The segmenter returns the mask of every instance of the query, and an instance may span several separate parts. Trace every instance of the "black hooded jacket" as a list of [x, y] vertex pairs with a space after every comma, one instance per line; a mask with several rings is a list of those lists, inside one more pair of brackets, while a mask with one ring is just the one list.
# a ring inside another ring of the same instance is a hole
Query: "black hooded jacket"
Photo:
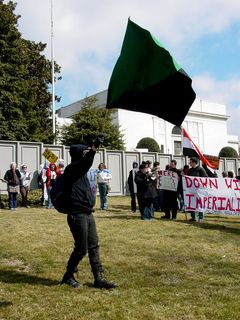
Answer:
[[84, 151], [88, 149], [88, 147], [84, 145], [72, 145], [70, 148], [71, 163], [65, 168], [63, 180], [63, 190], [66, 195], [67, 193], [70, 203], [70, 211], [72, 214], [77, 213], [90, 213], [94, 211], [93, 209], [95, 202], [95, 198], [91, 191], [90, 185], [89, 181], [87, 177], [87, 173], [91, 167], [93, 163], [94, 157], [96, 152], [91, 149], [84, 155]]

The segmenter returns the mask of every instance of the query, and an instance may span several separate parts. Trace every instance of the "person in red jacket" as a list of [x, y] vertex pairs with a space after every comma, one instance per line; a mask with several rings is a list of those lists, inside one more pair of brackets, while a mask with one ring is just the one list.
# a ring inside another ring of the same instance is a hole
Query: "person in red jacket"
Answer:
[[50, 163], [50, 164], [46, 172], [46, 185], [48, 197], [48, 207], [46, 208], [50, 209], [53, 208], [52, 202], [51, 201], [50, 192], [52, 187], [56, 180], [57, 176], [59, 176], [61, 174], [58, 169], [55, 163]]

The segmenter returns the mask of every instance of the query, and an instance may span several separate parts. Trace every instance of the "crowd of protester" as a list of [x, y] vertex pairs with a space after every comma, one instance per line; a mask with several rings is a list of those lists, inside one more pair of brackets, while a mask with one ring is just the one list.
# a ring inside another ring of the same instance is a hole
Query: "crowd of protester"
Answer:
[[[129, 172], [128, 183], [131, 200], [131, 209], [133, 213], [136, 212], [136, 200], [135, 196], [137, 196], [139, 210], [141, 219], [146, 220], [150, 220], [154, 218], [154, 212], [159, 211], [165, 213], [160, 219], [177, 220], [177, 212], [185, 212], [183, 188], [182, 178], [184, 175], [200, 177], [218, 177], [216, 171], [212, 171], [205, 165], [200, 166], [199, 159], [195, 157], [191, 157], [189, 160], [189, 164], [184, 165], [182, 169], [177, 169], [177, 161], [173, 159], [170, 163], [165, 166], [165, 172], [174, 172], [177, 177], [178, 182], [176, 190], [165, 190], [163, 186], [161, 186], [161, 177], [163, 170], [160, 169], [160, 162], [154, 162], [152, 166], [151, 161], [144, 161], [138, 166], [137, 162], [133, 162], [133, 169]], [[233, 178], [240, 180], [240, 167], [236, 176], [233, 171], [222, 171], [222, 177]], [[203, 223], [204, 214], [203, 210], [198, 210], [198, 221]], [[189, 221], [196, 222], [196, 212], [189, 212], [191, 216]]]
[[[129, 173], [127, 181], [130, 198], [130, 208], [132, 213], [136, 213], [138, 207], [141, 220], [150, 220], [154, 218], [154, 211], [162, 212], [165, 214], [160, 218], [165, 219], [177, 220], [177, 212], [184, 212], [184, 200], [182, 178], [185, 175], [201, 177], [217, 177], [216, 172], [212, 172], [205, 166], [200, 166], [197, 158], [193, 157], [189, 159], [189, 164], [184, 165], [181, 169], [177, 169], [177, 161], [173, 159], [170, 163], [165, 166], [165, 172], [175, 173], [178, 178], [178, 182], [176, 190], [164, 190], [161, 185], [161, 175], [163, 171], [160, 167], [160, 162], [143, 161], [139, 165], [135, 160], [132, 164], [132, 168]], [[18, 194], [20, 194], [22, 199], [22, 206], [29, 209], [28, 198], [32, 174], [28, 172], [27, 165], [23, 163], [18, 170], [16, 162], [12, 162], [9, 169], [1, 180], [7, 184], [8, 198], [8, 206], [10, 210], [16, 210], [18, 206]], [[65, 168], [63, 159], [59, 159], [56, 164], [45, 161], [45, 163], [41, 164], [38, 173], [38, 185], [42, 192], [41, 199], [41, 205], [49, 209], [53, 208], [50, 195], [51, 189], [57, 178], [64, 173]], [[104, 210], [108, 210], [108, 194], [110, 191], [110, 182], [112, 178], [111, 172], [104, 163], [100, 163], [97, 169], [91, 169], [91, 179], [95, 189], [99, 191], [99, 209]], [[240, 180], [240, 167], [236, 176], [233, 171], [222, 171], [222, 177], [233, 178]], [[191, 216], [190, 221], [196, 221], [196, 212], [190, 212]], [[199, 222], [203, 222], [203, 212], [198, 212]]]
[[[8, 206], [10, 210], [16, 210], [18, 206], [18, 196], [20, 193], [22, 200], [22, 206], [26, 208], [30, 208], [28, 201], [28, 196], [30, 188], [30, 184], [32, 179], [32, 173], [28, 172], [26, 164], [21, 165], [19, 170], [15, 162], [11, 162], [9, 171], [8, 169], [1, 181], [7, 184], [8, 200]], [[52, 210], [53, 206], [50, 194], [52, 188], [57, 178], [63, 174], [65, 169], [64, 160], [60, 158], [57, 163], [53, 163], [46, 160], [40, 167], [38, 171], [38, 176], [37, 180], [38, 186], [41, 191], [41, 197], [40, 202], [42, 206]], [[96, 188], [98, 188], [100, 199], [100, 210], [108, 210], [108, 194], [110, 191], [110, 181], [112, 178], [111, 172], [107, 168], [104, 163], [100, 163], [97, 169], [91, 169], [88, 175], [94, 184]]]

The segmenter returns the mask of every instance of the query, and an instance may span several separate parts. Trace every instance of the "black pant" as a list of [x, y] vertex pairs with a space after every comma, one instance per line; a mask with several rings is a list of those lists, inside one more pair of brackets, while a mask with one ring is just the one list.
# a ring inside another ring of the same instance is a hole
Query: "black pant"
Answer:
[[23, 207], [27, 207], [28, 205], [27, 200], [29, 188], [24, 186], [22, 186], [20, 187], [20, 191], [22, 198], [22, 203]]
[[144, 205], [145, 207], [144, 198], [144, 194], [142, 193], [137, 193], [137, 197], [138, 205], [141, 216], [144, 214]]
[[73, 237], [75, 242], [75, 246], [73, 251], [69, 259], [67, 267], [67, 272], [70, 277], [76, 270], [79, 263], [88, 252], [91, 268], [95, 277], [98, 273], [102, 273], [103, 269], [100, 260], [99, 253], [98, 234], [97, 236], [96, 226], [93, 214], [78, 213], [73, 215], [69, 213], [67, 220]]
[[131, 199], [131, 210], [132, 212], [136, 212], [136, 194], [133, 192], [130, 193]]
[[170, 214], [172, 210], [172, 219], [176, 219], [177, 215], [178, 207], [177, 196], [177, 192], [173, 191], [165, 190], [164, 193], [164, 206], [163, 210], [167, 218], [171, 219]]

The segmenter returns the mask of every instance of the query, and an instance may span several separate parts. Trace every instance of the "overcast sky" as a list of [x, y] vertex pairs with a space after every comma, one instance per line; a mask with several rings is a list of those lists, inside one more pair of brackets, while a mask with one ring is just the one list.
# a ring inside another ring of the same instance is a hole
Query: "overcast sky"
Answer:
[[[55, 87], [56, 94], [61, 97], [61, 101], [56, 107], [64, 106], [107, 88], [112, 71], [120, 52], [123, 39], [126, 29], [128, 17], [137, 24], [151, 32], [165, 47], [193, 80], [193, 86], [198, 98], [219, 103], [224, 103], [231, 118], [228, 122], [228, 133], [240, 136], [240, 127], [239, 123], [240, 115], [240, 0], [163, 0], [100, 0], [52, 0], [53, 5], [54, 57], [56, 61], [61, 67], [62, 80], [57, 83]], [[50, 60], [51, 26], [51, 0], [17, 0], [18, 5], [15, 12], [21, 15], [19, 22], [19, 29], [25, 39], [48, 44], [45, 54]]]

